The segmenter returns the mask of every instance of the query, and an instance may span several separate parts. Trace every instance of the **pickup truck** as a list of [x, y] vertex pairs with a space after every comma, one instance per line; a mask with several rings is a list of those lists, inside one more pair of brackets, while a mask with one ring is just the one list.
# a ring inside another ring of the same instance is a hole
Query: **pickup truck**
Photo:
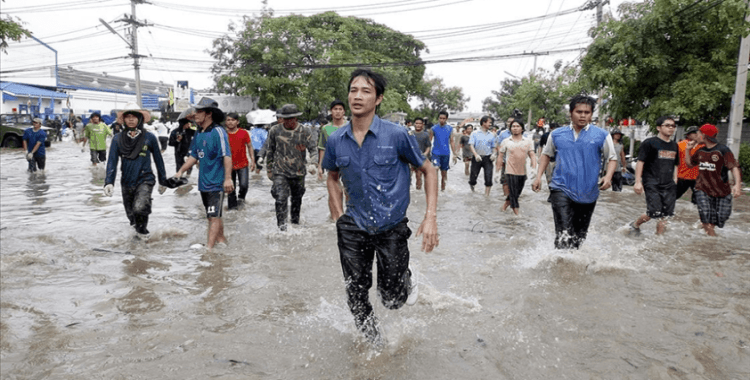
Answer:
[[[33, 127], [32, 122], [32, 116], [27, 114], [0, 114], [0, 146], [8, 148], [19, 148], [23, 146], [23, 141], [22, 139], [25, 129]], [[45, 142], [45, 147], [51, 147], [51, 141], [55, 140], [57, 133], [56, 129], [44, 126], [41, 127], [47, 132], [47, 138]]]

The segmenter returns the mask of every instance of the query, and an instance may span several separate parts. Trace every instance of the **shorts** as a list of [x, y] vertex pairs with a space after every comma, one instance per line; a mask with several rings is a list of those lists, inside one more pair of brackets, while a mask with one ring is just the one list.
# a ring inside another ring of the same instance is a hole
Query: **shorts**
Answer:
[[440, 169], [442, 171], [446, 171], [450, 169], [450, 155], [437, 155], [433, 154], [432, 156], [432, 160], [433, 166]]
[[202, 201], [206, 210], [207, 218], [221, 218], [222, 214], [224, 198], [224, 191], [205, 192], [201, 191], [201, 195]]
[[700, 190], [696, 190], [695, 194], [700, 218], [701, 222], [707, 224], [712, 224], [720, 228], [722, 228], [731, 215], [732, 209], [732, 194], [730, 194], [725, 197], [712, 197]]
[[90, 150], [90, 155], [92, 164], [93, 163], [106, 162], [106, 150]]
[[646, 213], [649, 218], [657, 218], [670, 217], [674, 215], [674, 211], [676, 199], [676, 184], [671, 182], [665, 185], [651, 184], [644, 185], [644, 189], [646, 197], [647, 211]]

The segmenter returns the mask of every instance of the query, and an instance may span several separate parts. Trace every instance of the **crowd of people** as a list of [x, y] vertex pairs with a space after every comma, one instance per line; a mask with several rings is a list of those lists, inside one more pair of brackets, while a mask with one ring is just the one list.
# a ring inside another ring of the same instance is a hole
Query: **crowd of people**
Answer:
[[[330, 122], [314, 131], [300, 123], [298, 106], [290, 103], [276, 110], [276, 120], [265, 120], [248, 131], [240, 128], [237, 113], [224, 113], [210, 97], [179, 115], [176, 128], [169, 133], [150, 133], [143, 128], [151, 117], [149, 112], [132, 105], [119, 113], [116, 128], [107, 126], [96, 112], [79, 132], [83, 146], [89, 142], [92, 166], [106, 161], [105, 195], [112, 196], [119, 166], [122, 201], [128, 221], [140, 238], [147, 238], [153, 188], [158, 185], [160, 192], [186, 184], [194, 165], [199, 165], [198, 186], [207, 219], [207, 249], [228, 244], [222, 220], [225, 196], [230, 210], [241, 209], [248, 191], [248, 175], [266, 169], [275, 203], [278, 230], [286, 232], [288, 224], [299, 224], [306, 176], [317, 172], [318, 180], [326, 179], [330, 217], [336, 224], [338, 246], [349, 305], [358, 329], [375, 345], [383, 344], [378, 322], [368, 298], [375, 258], [378, 266], [378, 291], [383, 305], [393, 310], [416, 302], [418, 291], [416, 274], [409, 265], [408, 240], [412, 233], [405, 215], [409, 204], [412, 172], [417, 190], [424, 188], [427, 209], [416, 235], [422, 235], [422, 250], [429, 252], [438, 246], [437, 211], [438, 190], [445, 191], [451, 161], [462, 160], [470, 191], [474, 191], [482, 171], [486, 196], [490, 196], [497, 172], [505, 199], [499, 210], [520, 214], [519, 199], [528, 177], [532, 177], [532, 191], [542, 190], [542, 176], [546, 176], [554, 224], [556, 249], [577, 249], [584, 243], [600, 192], [611, 188], [621, 192], [626, 162], [619, 129], [609, 132], [591, 123], [596, 101], [588, 96], [579, 95], [570, 100], [570, 125], [560, 126], [551, 122], [545, 134], [539, 127], [532, 137], [524, 137], [524, 121], [514, 116], [507, 119], [503, 130], [494, 131], [495, 119], [483, 115], [475, 129], [469, 117], [454, 127], [448, 124], [449, 112], [439, 112], [438, 123], [428, 128], [424, 118], [415, 118], [412, 130], [379, 118], [376, 113], [387, 84], [383, 75], [361, 68], [352, 72], [348, 85], [348, 103], [337, 99], [330, 103]], [[644, 140], [638, 153], [634, 190], [638, 194], [645, 193], [646, 212], [628, 226], [629, 232], [637, 236], [642, 225], [655, 218], [657, 234], [665, 233], [668, 219], [674, 215], [675, 201], [691, 188], [702, 226], [708, 235], [716, 236], [715, 227], [723, 228], [731, 213], [732, 199], [741, 195], [740, 166], [730, 150], [716, 140], [718, 129], [710, 124], [688, 130], [684, 142], [671, 141], [677, 126], [674, 117], [662, 117], [656, 122], [658, 135]], [[30, 171], [45, 170], [45, 135], [40, 119], [36, 119], [23, 138]], [[168, 145], [174, 148], [176, 174], [168, 177], [162, 155]], [[106, 138], [113, 135], [107, 157]], [[731, 187], [727, 173], [732, 172], [735, 182]]]

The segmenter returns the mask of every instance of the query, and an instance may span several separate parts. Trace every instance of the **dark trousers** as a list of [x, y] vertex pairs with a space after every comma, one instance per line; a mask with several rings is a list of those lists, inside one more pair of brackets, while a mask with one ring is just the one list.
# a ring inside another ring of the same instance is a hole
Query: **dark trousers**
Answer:
[[254, 150], [254, 158], [256, 165], [256, 170], [262, 170], [263, 168], [263, 166], [259, 164], [258, 165], [259, 154], [260, 150], [256, 150], [258, 149]]
[[[246, 167], [238, 169], [232, 171], [232, 181], [234, 185], [235, 189], [228, 195], [228, 209], [234, 209], [238, 207], [237, 196], [237, 191], [239, 194], [239, 199], [244, 200], [248, 191], [249, 185], [249, 167]], [[237, 184], [239, 181], [239, 192], [237, 189]]]
[[124, 207], [128, 218], [132, 226], [147, 228], [148, 218], [151, 212], [151, 204], [152, 200], [151, 195], [153, 190], [154, 184], [142, 183], [135, 187], [121, 187]]
[[[185, 157], [177, 152], [175, 152], [176, 171], [179, 171], [181, 167], [185, 164]], [[188, 168], [187, 174], [190, 175], [192, 171], [192, 166], [189, 170]]]
[[690, 180], [678, 178], [676, 189], [676, 199], [680, 198], [685, 194], [688, 189], [692, 189], [691, 201], [693, 204], [697, 204], [696, 200], [695, 191], [696, 180]]
[[486, 187], [491, 187], [492, 185], [493, 167], [492, 169], [493, 164], [491, 160], [489, 155], [485, 156], [481, 156], [482, 161], [478, 162], [472, 158], [470, 168], [470, 172], [469, 185], [474, 187], [477, 183], [477, 180], [480, 170], [483, 170], [484, 174], [484, 182]]
[[516, 209], [520, 208], [518, 201], [519, 197], [522, 192], [527, 177], [525, 176], [506, 174], [506, 183], [508, 184], [509, 192], [508, 196], [505, 198], [510, 202], [510, 206], [512, 209]]
[[408, 239], [411, 235], [411, 231], [407, 224], [409, 219], [405, 218], [393, 228], [387, 231], [372, 235], [359, 228], [351, 216], [343, 215], [336, 222], [337, 233], [341, 264], [346, 286], [349, 308], [354, 316], [357, 327], [361, 329], [366, 320], [372, 316], [373, 312], [372, 306], [369, 301], [369, 290], [372, 285], [372, 267], [375, 256], [377, 255], [377, 288], [383, 305], [390, 309], [398, 309], [406, 302], [411, 284], [410, 274], [408, 269], [409, 261]]
[[28, 171], [31, 172], [36, 172], [38, 167], [39, 170], [43, 170], [45, 169], [46, 161], [46, 156], [44, 155], [38, 154], [34, 154], [32, 159], [28, 161]]
[[305, 176], [291, 177], [287, 177], [280, 175], [274, 175], [271, 193], [275, 200], [275, 207], [277, 219], [277, 225], [281, 227], [286, 225], [287, 212], [288, 206], [288, 199], [291, 195], [291, 223], [295, 224], [299, 223], [302, 199], [305, 192]]
[[622, 182], [623, 182], [622, 173], [618, 171], [615, 171], [614, 173], [611, 181], [612, 191], [621, 192], [623, 187]]
[[578, 249], [586, 238], [591, 218], [597, 202], [588, 204], [578, 203], [570, 199], [563, 191], [557, 190], [551, 190], [548, 200], [552, 205], [552, 208], [556, 231], [555, 244], [555, 249], [566, 249], [573, 248]]

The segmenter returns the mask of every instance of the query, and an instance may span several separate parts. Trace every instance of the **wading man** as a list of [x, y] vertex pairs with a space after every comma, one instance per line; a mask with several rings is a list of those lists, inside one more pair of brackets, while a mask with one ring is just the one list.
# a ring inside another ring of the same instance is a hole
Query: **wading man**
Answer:
[[244, 204], [245, 199], [249, 186], [249, 172], [253, 170], [255, 166], [253, 150], [251, 142], [250, 135], [247, 130], [239, 128], [239, 118], [238, 114], [232, 112], [227, 115], [225, 125], [229, 138], [229, 142], [232, 154], [232, 171], [231, 176], [234, 187], [236, 188], [239, 181], [239, 194], [237, 195], [234, 188], [228, 195], [228, 210], [238, 209], [239, 205]]
[[[526, 181], [526, 158], [530, 157], [532, 169], [536, 169], [536, 156], [534, 152], [533, 140], [524, 138], [523, 133], [524, 125], [518, 120], [514, 120], [509, 127], [512, 136], [504, 140], [499, 149], [499, 156], [496, 166], [497, 170], [505, 169], [506, 181], [509, 191], [502, 209], [504, 212], [509, 205], [517, 216], [520, 208], [518, 201]], [[507, 168], [503, 167], [507, 164]]]
[[346, 124], [345, 111], [345, 104], [340, 100], [336, 99], [330, 104], [331, 122], [320, 128], [320, 131], [318, 136], [317, 145], [319, 158], [318, 159], [318, 180], [323, 180], [323, 170], [320, 165], [324, 156], [326, 143], [329, 136], [338, 129]]
[[97, 112], [93, 112], [90, 118], [90, 122], [85, 126], [82, 147], [82, 153], [86, 145], [86, 141], [90, 142], [89, 146], [92, 165], [95, 166], [100, 162], [105, 162], [107, 158], [106, 155], [106, 137], [113, 135], [113, 134], [109, 127], [101, 121], [101, 115]]
[[[368, 298], [368, 292], [372, 285], [372, 263], [377, 256], [378, 274], [377, 288], [383, 305], [390, 309], [398, 309], [406, 303], [411, 305], [417, 302], [416, 283], [409, 268], [408, 238], [412, 235], [405, 215], [410, 200], [409, 191], [410, 183], [409, 164], [418, 167], [425, 177], [426, 215], [416, 235], [423, 234], [422, 249], [428, 253], [438, 245], [436, 216], [437, 198], [437, 173], [429, 162], [425, 160], [416, 142], [403, 127], [380, 119], [375, 114], [377, 106], [382, 102], [386, 83], [384, 77], [369, 70], [360, 69], [353, 71], [349, 84], [348, 100], [352, 116], [352, 121], [329, 137], [322, 167], [329, 171], [327, 181], [331, 216], [336, 222], [338, 244], [350, 310], [354, 316], [356, 326], [366, 339], [377, 346], [383, 343], [376, 318]], [[339, 178], [343, 179], [344, 186], [349, 194], [346, 214], [343, 210], [342, 191], [338, 184]]]
[[297, 117], [302, 114], [294, 104], [285, 104], [276, 114], [282, 118], [283, 122], [272, 127], [270, 131], [264, 148], [265, 152], [268, 177], [273, 183], [271, 193], [275, 200], [275, 206], [278, 228], [284, 232], [287, 228], [287, 221], [288, 201], [291, 195], [290, 222], [299, 225], [302, 199], [305, 192], [305, 177], [307, 173], [306, 149], [309, 153], [311, 158], [311, 173], [317, 168], [318, 154], [316, 143], [313, 139], [311, 131], [298, 123]]
[[[444, 110], [439, 113], [438, 119], [439, 123], [430, 128], [430, 135], [433, 140], [432, 155], [432, 159], [433, 165], [439, 169], [441, 173], [441, 190], [445, 191], [447, 180], [447, 172], [450, 168], [450, 158], [452, 147], [452, 142], [454, 141], [453, 128], [447, 122], [449, 115], [447, 111]], [[457, 151], [453, 154], [458, 157]]]
[[[417, 141], [420, 150], [428, 161], [432, 160], [431, 159], [430, 155], [431, 143], [432, 145], [430, 136], [428, 132], [424, 130], [424, 121], [421, 117], [417, 117], [414, 121], [414, 129], [415, 127], [414, 136]], [[419, 190], [422, 188], [422, 172], [419, 167], [411, 166], [411, 171], [415, 173], [416, 181], [416, 189]]]
[[163, 186], [167, 185], [164, 163], [156, 136], [144, 130], [143, 125], [150, 120], [150, 113], [131, 103], [117, 118], [124, 121], [124, 131], [114, 136], [110, 148], [107, 164], [104, 194], [111, 197], [113, 195], [118, 163], [121, 158], [121, 188], [124, 208], [131, 225], [142, 239], [147, 239], [149, 234], [147, 227], [149, 216], [151, 212], [151, 195], [157, 179], [152, 171], [151, 160], [152, 155], [156, 165], [159, 184]]
[[[550, 135], [542, 154], [535, 179], [532, 184], [532, 188], [536, 193], [541, 189], [541, 178], [549, 163], [551, 157], [556, 157], [556, 164], [552, 179], [549, 185], [550, 193], [548, 200], [551, 203], [556, 230], [555, 249], [579, 248], [586, 238], [590, 222], [600, 191], [608, 189], [616, 166], [616, 160], [611, 135], [604, 130], [591, 124], [591, 120], [596, 101], [588, 96], [578, 95], [573, 98], [569, 105], [571, 125], [555, 129]], [[607, 163], [607, 170], [601, 186], [597, 183], [603, 160]]]
[[36, 172], [37, 168], [42, 173], [44, 173], [46, 160], [45, 142], [47, 138], [47, 134], [42, 128], [42, 119], [38, 118], [34, 118], [32, 121], [32, 128], [25, 129], [22, 140], [24, 150], [26, 153], [26, 158], [28, 162], [28, 172]]
[[485, 196], [489, 196], [493, 182], [492, 181], [493, 174], [492, 167], [492, 156], [497, 147], [497, 135], [489, 130], [489, 128], [495, 120], [488, 116], [483, 116], [480, 120], [480, 129], [471, 133], [469, 140], [469, 146], [472, 156], [469, 184], [472, 192], [474, 191], [478, 176], [481, 169], [484, 175]]
[[218, 107], [218, 103], [209, 98], [203, 98], [196, 107], [195, 120], [200, 129], [200, 133], [196, 133], [191, 142], [190, 155], [185, 164], [176, 173], [175, 177], [179, 178], [195, 164], [200, 161], [198, 186], [208, 219], [208, 234], [206, 248], [211, 249], [216, 244], [221, 243], [228, 244], [224, 231], [222, 217], [224, 194], [232, 192], [234, 188], [231, 177], [232, 171], [232, 158], [227, 132], [219, 125], [225, 118], [224, 113]]

